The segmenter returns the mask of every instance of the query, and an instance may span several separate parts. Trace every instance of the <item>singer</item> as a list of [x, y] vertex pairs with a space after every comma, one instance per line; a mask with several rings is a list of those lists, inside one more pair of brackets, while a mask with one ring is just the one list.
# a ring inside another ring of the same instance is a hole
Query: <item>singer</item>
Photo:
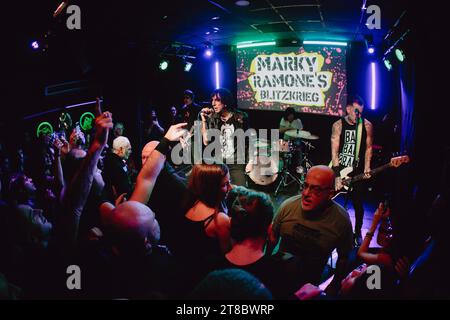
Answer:
[[[342, 181], [339, 173], [343, 169], [349, 167], [353, 168], [352, 174], [360, 174], [364, 171], [366, 179], [370, 178], [372, 152], [373, 130], [373, 126], [368, 120], [363, 118], [364, 103], [361, 97], [357, 96], [353, 96], [348, 98], [346, 109], [347, 115], [334, 123], [332, 127], [331, 143], [332, 165], [336, 175], [335, 189], [339, 191], [342, 187]], [[365, 183], [362, 181], [351, 185], [351, 191], [348, 195], [352, 202], [355, 212], [355, 219], [354, 236], [355, 244], [359, 246], [362, 242], [361, 229], [363, 222], [364, 213], [363, 202], [363, 196], [365, 189]]]
[[211, 98], [212, 108], [205, 108], [201, 110], [200, 114], [202, 121], [202, 132], [203, 144], [206, 146], [212, 141], [208, 134], [208, 129], [216, 129], [220, 130], [220, 137], [221, 151], [223, 159], [223, 163], [227, 164], [229, 168], [231, 183], [235, 185], [246, 186], [245, 164], [237, 164], [237, 143], [235, 143], [234, 133], [237, 129], [248, 130], [248, 118], [247, 114], [233, 107], [233, 99], [229, 90], [222, 88], [213, 91]]

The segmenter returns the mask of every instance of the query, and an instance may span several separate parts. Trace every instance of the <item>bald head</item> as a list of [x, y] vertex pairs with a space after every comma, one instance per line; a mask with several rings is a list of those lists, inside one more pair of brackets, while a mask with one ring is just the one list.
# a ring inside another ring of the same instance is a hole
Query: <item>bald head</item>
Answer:
[[145, 239], [153, 243], [158, 242], [160, 237], [160, 230], [159, 225], [152, 210], [144, 204], [134, 201], [129, 201], [123, 203], [107, 212], [103, 212], [103, 221], [117, 241], [124, 242], [127, 242], [122, 244], [127, 245], [131, 243], [140, 243], [144, 244]]
[[308, 171], [307, 176], [314, 176], [319, 182], [320, 180], [320, 186], [324, 188], [333, 187], [335, 179], [335, 175], [333, 171], [330, 167], [322, 165], [318, 165], [313, 167]]
[[321, 208], [333, 197], [334, 193], [334, 183], [335, 177], [334, 173], [332, 169], [326, 166], [321, 165], [312, 167], [308, 172], [306, 176], [304, 187], [302, 194], [301, 204], [304, 211], [310, 211], [317, 210]]

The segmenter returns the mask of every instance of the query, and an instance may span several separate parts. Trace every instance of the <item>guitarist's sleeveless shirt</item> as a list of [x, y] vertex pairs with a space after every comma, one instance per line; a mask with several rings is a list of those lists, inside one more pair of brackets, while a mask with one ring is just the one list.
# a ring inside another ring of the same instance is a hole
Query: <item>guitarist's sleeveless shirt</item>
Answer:
[[340, 137], [339, 154], [339, 162], [340, 170], [347, 167], [353, 167], [357, 166], [353, 171], [353, 173], [362, 173], [364, 170], [364, 161], [366, 146], [366, 140], [367, 134], [366, 129], [364, 123], [364, 119], [362, 118], [363, 123], [362, 128], [361, 141], [361, 145], [359, 151], [359, 161], [355, 161], [356, 154], [357, 138], [357, 126], [349, 124], [344, 118], [341, 118], [342, 125], [342, 129]]

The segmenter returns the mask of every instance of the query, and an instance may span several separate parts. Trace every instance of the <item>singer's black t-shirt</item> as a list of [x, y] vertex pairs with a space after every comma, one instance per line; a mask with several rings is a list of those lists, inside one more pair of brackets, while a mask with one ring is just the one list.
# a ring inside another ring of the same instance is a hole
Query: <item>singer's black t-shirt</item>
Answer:
[[[236, 138], [231, 138], [237, 129], [241, 129], [245, 132], [248, 128], [248, 117], [247, 113], [235, 109], [230, 112], [232, 112], [232, 116], [226, 121], [222, 121], [220, 114], [213, 114], [208, 120], [208, 129], [217, 129], [221, 131], [221, 135], [222, 155], [224, 160], [228, 159], [232, 159], [236, 160], [237, 154], [237, 143]], [[247, 153], [248, 148], [246, 148]]]

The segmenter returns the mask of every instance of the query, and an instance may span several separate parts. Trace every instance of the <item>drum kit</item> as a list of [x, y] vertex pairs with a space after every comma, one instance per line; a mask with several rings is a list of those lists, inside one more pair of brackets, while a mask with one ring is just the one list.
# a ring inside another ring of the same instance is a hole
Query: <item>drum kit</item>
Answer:
[[[276, 182], [279, 177], [274, 195], [277, 196], [281, 188], [295, 183], [302, 189], [307, 171], [313, 166], [308, 157], [311, 150], [315, 148], [310, 141], [319, 140], [318, 136], [312, 134], [308, 131], [302, 130], [289, 130], [285, 132], [285, 137], [289, 138], [288, 140], [282, 139], [272, 144], [267, 140], [257, 140], [254, 145], [260, 151], [254, 160], [249, 162], [246, 167], [246, 172], [251, 180], [257, 185], [264, 186], [269, 186]], [[280, 157], [272, 157], [276, 151]], [[278, 164], [276, 159], [279, 159]]]

